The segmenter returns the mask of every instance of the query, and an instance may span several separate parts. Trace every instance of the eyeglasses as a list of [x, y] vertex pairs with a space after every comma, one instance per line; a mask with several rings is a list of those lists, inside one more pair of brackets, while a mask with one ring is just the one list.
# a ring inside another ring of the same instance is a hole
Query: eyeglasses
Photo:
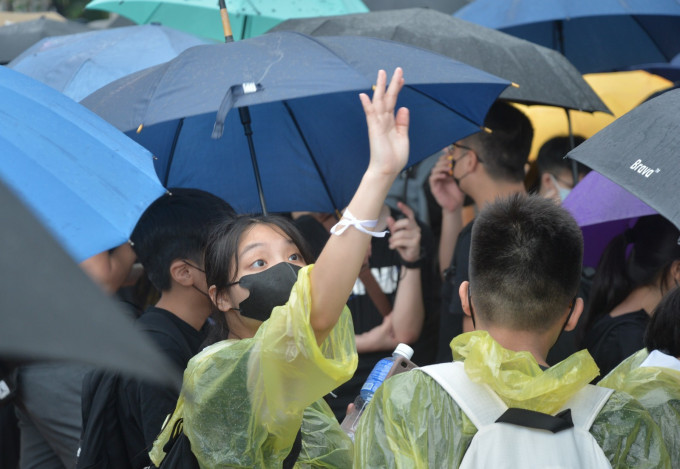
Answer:
[[[447, 147], [450, 156], [452, 155], [455, 149], [458, 148], [469, 151], [474, 152], [477, 157], [477, 162], [483, 163], [483, 161], [478, 154], [473, 148], [454, 142]], [[455, 159], [451, 156], [448, 158], [453, 161], [452, 170], [456, 162], [463, 158], [467, 153]]]
[[205, 274], [205, 270], [204, 270], [197, 266], [190, 263], [185, 260], [181, 261], [183, 262], [187, 265], [196, 269]]
[[555, 183], [558, 182], [562, 184], [564, 186], [569, 189], [573, 189], [574, 185], [573, 183], [566, 181], [555, 174], [553, 173], [548, 173], [554, 180]]

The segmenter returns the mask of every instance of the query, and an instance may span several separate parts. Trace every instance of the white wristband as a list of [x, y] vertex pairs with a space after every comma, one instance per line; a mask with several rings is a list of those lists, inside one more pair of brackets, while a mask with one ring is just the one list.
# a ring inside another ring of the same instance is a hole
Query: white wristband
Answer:
[[379, 232], [370, 231], [366, 228], [372, 228], [376, 227], [378, 220], [359, 220], [354, 217], [349, 210], [345, 210], [341, 219], [331, 228], [330, 233], [339, 236], [346, 231], [349, 226], [352, 226], [359, 231], [370, 235], [374, 237], [384, 237], [389, 231], [387, 230]]

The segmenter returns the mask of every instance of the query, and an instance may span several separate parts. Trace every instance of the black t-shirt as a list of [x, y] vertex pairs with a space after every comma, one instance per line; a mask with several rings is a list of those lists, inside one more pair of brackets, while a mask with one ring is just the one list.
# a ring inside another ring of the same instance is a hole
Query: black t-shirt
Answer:
[[465, 226], [459, 233], [450, 266], [445, 270], [441, 296], [441, 309], [439, 331], [438, 349], [436, 359], [437, 363], [451, 362], [453, 358], [449, 344], [453, 338], [462, 333], [463, 311], [459, 295], [459, 288], [462, 282], [469, 280], [469, 259], [473, 221]]
[[[167, 415], [174, 411], [178, 395], [174, 390], [135, 379], [122, 377], [119, 382], [117, 405], [119, 420], [123, 433], [128, 455], [134, 469], [146, 467], [150, 464], [148, 453]], [[166, 310], [150, 306], [137, 321], [138, 327], [145, 331], [170, 360], [177, 365], [178, 373], [183, 373], [189, 361], [197, 352], [206, 335], [207, 325], [198, 331], [175, 315]]]
[[633, 312], [614, 317], [606, 315], [599, 319], [586, 334], [585, 345], [595, 361], [600, 370], [599, 381], [624, 360], [644, 347], [644, 334], [650, 318], [649, 314], [643, 310]]

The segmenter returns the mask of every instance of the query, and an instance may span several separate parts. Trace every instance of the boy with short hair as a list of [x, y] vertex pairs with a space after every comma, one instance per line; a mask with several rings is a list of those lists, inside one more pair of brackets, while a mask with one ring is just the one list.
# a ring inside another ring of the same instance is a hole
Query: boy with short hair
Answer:
[[[476, 331], [460, 335], [451, 342], [454, 360], [464, 362], [465, 373], [471, 382], [485, 384], [508, 406], [553, 415], [599, 373], [596, 365], [586, 351], [579, 352], [549, 369], [545, 360], [548, 351], [563, 330], [570, 330], [575, 326], [583, 309], [583, 301], [577, 297], [583, 247], [580, 229], [568, 213], [548, 199], [516, 195], [490, 204], [478, 215], [473, 229], [470, 256], [470, 281], [462, 283], [459, 292], [464, 311], [473, 319]], [[423, 371], [413, 370], [388, 379], [376, 393], [362, 418], [356, 437], [355, 458], [358, 467], [459, 467], [478, 429], [461, 407], [436, 380]], [[608, 399], [588, 429], [613, 467], [669, 467], [669, 458], [658, 428], [644, 409], [628, 395], [614, 392]], [[488, 448], [494, 451], [505, 451], [511, 457], [514, 448]], [[529, 465], [532, 455], [523, 455]]]

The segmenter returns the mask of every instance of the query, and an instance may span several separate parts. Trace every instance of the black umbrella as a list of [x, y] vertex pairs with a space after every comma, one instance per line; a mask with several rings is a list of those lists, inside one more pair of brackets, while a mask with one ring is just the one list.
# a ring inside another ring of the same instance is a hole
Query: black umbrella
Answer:
[[3, 208], [3, 221], [0, 225], [0, 239], [4, 240], [0, 254], [0, 265], [4, 273], [0, 285], [0, 360], [16, 361], [33, 360], [64, 360], [84, 362], [174, 386], [181, 375], [143, 333], [135, 328], [130, 318], [90, 280], [8, 188], [0, 181], [0, 204]]
[[31, 46], [46, 37], [65, 35], [83, 32], [90, 31], [90, 28], [84, 24], [73, 21], [57, 21], [43, 17], [34, 20], [15, 23], [0, 27], [0, 64], [5, 64], [9, 62]]
[[363, 0], [363, 2], [371, 11], [388, 10], [393, 10], [407, 8], [427, 8], [439, 11], [444, 13], [451, 14], [471, 2], [473, 0]]
[[437, 11], [418, 8], [388, 11], [379, 11], [360, 14], [287, 20], [271, 30], [292, 30], [315, 36], [359, 35], [388, 39], [432, 50], [519, 84], [519, 88], [509, 88], [500, 95], [504, 99], [532, 104], [544, 104], [585, 111], [600, 111], [609, 112], [606, 106], [584, 80], [578, 71], [560, 54], [554, 51], [500, 32], [461, 20]]
[[626, 189], [664, 216], [680, 228], [680, 112], [680, 90], [675, 89], [662, 94], [632, 110], [615, 121], [574, 149], [567, 156], [592, 168]]

